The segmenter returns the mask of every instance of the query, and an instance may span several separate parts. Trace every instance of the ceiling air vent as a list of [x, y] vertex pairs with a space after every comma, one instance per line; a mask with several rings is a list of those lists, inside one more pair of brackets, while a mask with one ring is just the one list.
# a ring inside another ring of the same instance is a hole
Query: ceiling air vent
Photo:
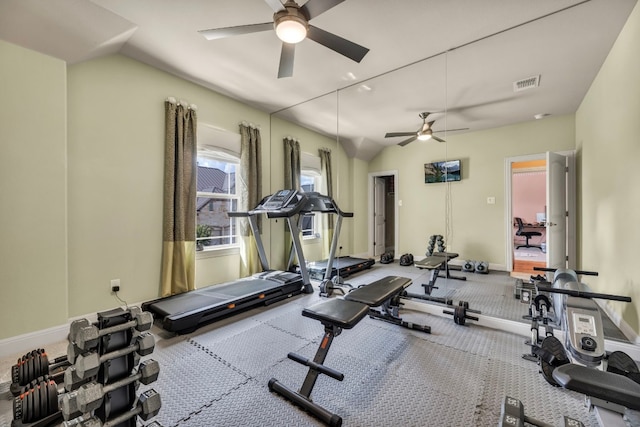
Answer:
[[513, 83], [513, 88], [514, 92], [517, 92], [537, 87], [539, 86], [540, 75], [529, 77], [529, 78], [522, 79]]

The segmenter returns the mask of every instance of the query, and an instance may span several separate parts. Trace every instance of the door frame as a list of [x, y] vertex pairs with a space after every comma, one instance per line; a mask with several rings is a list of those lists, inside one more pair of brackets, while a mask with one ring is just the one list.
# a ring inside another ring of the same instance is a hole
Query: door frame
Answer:
[[[506, 267], [508, 272], [513, 272], [513, 257], [514, 245], [512, 233], [513, 233], [512, 186], [512, 163], [522, 162], [536, 160], [546, 160], [546, 152], [541, 153], [511, 157], [505, 158], [505, 202], [504, 206], [505, 212], [505, 253]], [[577, 189], [576, 185], [575, 150], [568, 151], [557, 151], [557, 153], [567, 157], [568, 168], [567, 183], [567, 208], [568, 212], [567, 231], [567, 240], [566, 244], [568, 258], [568, 268], [575, 269], [577, 265], [576, 236], [576, 193]]]
[[389, 176], [393, 176], [394, 180], [394, 225], [394, 255], [398, 254], [399, 223], [398, 218], [399, 213], [398, 204], [398, 171], [396, 170], [373, 172], [368, 174], [368, 203], [369, 207], [368, 222], [368, 254], [373, 254], [375, 249], [373, 245], [374, 239], [374, 229], [375, 225], [374, 218], [375, 207], [374, 198], [374, 188], [375, 178]]

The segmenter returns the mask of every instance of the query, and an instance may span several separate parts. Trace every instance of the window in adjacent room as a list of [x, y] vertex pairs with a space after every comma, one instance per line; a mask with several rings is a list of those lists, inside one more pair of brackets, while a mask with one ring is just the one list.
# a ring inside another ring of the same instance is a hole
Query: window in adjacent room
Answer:
[[237, 210], [239, 199], [237, 180], [239, 165], [240, 135], [222, 130], [206, 125], [199, 125], [198, 134], [198, 153], [197, 157], [196, 244], [198, 250], [212, 250], [238, 246], [236, 219], [228, 217], [227, 212]]
[[[303, 152], [301, 155], [301, 189], [305, 192], [321, 192], [321, 184], [320, 161], [319, 156], [314, 156], [308, 153]], [[315, 214], [308, 216], [304, 216], [302, 221], [301, 232], [304, 239], [319, 238], [320, 234], [319, 230], [320, 226], [320, 222]]]

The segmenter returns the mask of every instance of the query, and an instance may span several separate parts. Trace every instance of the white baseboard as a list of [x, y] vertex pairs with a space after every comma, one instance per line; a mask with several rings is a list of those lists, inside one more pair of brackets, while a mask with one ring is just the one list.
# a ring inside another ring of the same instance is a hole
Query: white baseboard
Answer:
[[49, 345], [66, 340], [69, 332], [69, 328], [71, 321], [69, 323], [29, 333], [0, 340], [0, 358], [4, 358], [18, 354], [24, 354], [34, 349], [45, 348]]

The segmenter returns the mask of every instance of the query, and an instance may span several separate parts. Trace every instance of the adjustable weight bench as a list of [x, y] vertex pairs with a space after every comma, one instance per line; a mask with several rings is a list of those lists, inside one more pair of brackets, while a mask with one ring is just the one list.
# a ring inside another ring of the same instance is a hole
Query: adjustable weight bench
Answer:
[[[400, 297], [405, 293], [405, 289], [411, 285], [413, 280], [398, 276], [388, 276], [384, 278], [365, 286], [362, 286], [350, 292], [343, 297], [346, 300], [359, 302], [370, 306], [369, 317], [383, 320], [404, 327], [428, 333], [431, 333], [431, 327], [404, 321], [399, 315]], [[380, 307], [380, 310], [376, 310], [375, 307]]]
[[324, 334], [313, 360], [304, 357], [292, 352], [288, 354], [288, 358], [309, 367], [309, 369], [302, 386], [297, 392], [287, 387], [274, 378], [270, 379], [268, 383], [269, 390], [282, 396], [309, 412], [325, 423], [331, 426], [342, 426], [342, 418], [313, 402], [310, 396], [319, 374], [324, 374], [341, 382], [344, 378], [344, 374], [338, 371], [323, 365], [333, 339], [341, 333], [343, 329], [351, 329], [368, 314], [372, 317], [378, 318], [395, 324], [429, 333], [431, 327], [405, 322], [394, 313], [379, 312], [372, 308], [388, 304], [388, 309], [393, 311], [391, 300], [395, 299], [411, 284], [411, 280], [403, 277], [395, 276], [389, 276], [348, 293], [343, 299], [332, 299], [321, 302], [302, 310], [302, 315], [320, 321], [324, 327]]

